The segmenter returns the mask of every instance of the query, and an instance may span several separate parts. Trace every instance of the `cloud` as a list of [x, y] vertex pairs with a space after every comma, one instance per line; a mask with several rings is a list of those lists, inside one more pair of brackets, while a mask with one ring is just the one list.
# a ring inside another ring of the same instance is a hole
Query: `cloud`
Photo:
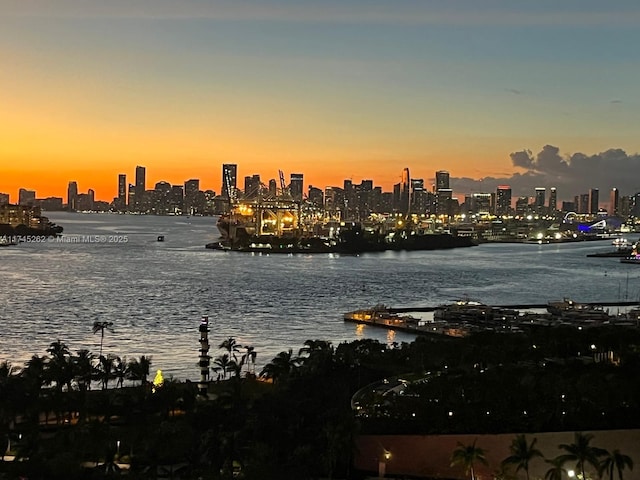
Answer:
[[621, 100], [617, 99], [614, 99], [609, 102], [612, 104], [622, 104], [623, 102]]
[[631, 195], [640, 192], [640, 183], [637, 179], [640, 166], [640, 154], [627, 154], [623, 149], [611, 149], [595, 154], [587, 154], [579, 152], [563, 156], [557, 146], [546, 145], [534, 156], [529, 149], [510, 153], [513, 166], [524, 169], [524, 172], [502, 177], [486, 177], [479, 180], [465, 177], [461, 178], [451, 178], [452, 187], [456, 193], [463, 194], [478, 192], [494, 192], [498, 185], [511, 185], [513, 197], [524, 196], [533, 197], [535, 187], [557, 187], [559, 200], [572, 200], [577, 195], [588, 192], [592, 187], [600, 190], [601, 203], [607, 203], [609, 191], [616, 186], [622, 195]]
[[506, 88], [505, 90], [515, 95], [523, 95], [524, 93], [523, 91], [518, 89], [512, 88]]

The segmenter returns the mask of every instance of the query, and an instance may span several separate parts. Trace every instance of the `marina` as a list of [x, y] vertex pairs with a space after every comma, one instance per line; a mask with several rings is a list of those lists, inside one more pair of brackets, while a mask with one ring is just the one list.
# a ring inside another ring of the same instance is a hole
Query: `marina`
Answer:
[[[449, 304], [432, 307], [414, 308], [410, 307], [390, 308], [381, 304], [368, 308], [348, 312], [343, 315], [344, 321], [424, 335], [442, 335], [452, 337], [462, 337], [474, 332], [484, 331], [505, 332], [522, 332], [527, 328], [538, 327], [571, 326], [579, 329], [606, 325], [639, 326], [639, 309], [630, 307], [640, 306], [640, 301], [580, 303], [565, 298], [561, 301], [553, 301], [543, 304], [490, 306], [482, 303], [465, 299]], [[433, 315], [421, 319], [408, 313], [429, 312]], [[607, 307], [614, 307], [626, 309], [623, 313], [612, 314]]]

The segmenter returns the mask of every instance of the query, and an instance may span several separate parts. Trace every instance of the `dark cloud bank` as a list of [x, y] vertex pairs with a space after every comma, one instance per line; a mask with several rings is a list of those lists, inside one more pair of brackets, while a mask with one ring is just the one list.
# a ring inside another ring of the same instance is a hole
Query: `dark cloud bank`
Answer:
[[497, 185], [511, 185], [513, 196], [533, 196], [535, 187], [557, 187], [559, 200], [573, 200], [574, 196], [587, 192], [592, 188], [599, 188], [601, 199], [608, 198], [609, 191], [614, 187], [618, 188], [621, 195], [631, 195], [640, 192], [640, 154], [629, 155], [621, 149], [611, 149], [598, 154], [590, 155], [579, 153], [563, 156], [559, 152], [559, 148], [547, 144], [536, 156], [529, 150], [515, 152], [510, 155], [513, 166], [525, 169], [525, 173], [517, 173], [509, 177], [498, 178], [489, 176], [479, 180], [464, 177], [460, 178], [451, 178], [451, 186], [455, 193], [462, 194], [481, 192], [495, 192]]

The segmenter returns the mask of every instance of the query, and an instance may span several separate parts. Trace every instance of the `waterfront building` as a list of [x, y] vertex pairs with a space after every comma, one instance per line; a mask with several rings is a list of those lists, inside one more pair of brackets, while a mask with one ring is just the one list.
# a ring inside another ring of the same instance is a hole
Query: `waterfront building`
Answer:
[[0, 206], [0, 224], [7, 224], [13, 227], [17, 227], [21, 225], [31, 228], [46, 228], [48, 221], [45, 217], [41, 217], [41, 211], [40, 207], [27, 205], [14, 205], [9, 204]]
[[146, 188], [146, 168], [142, 166], [137, 166], [135, 172], [135, 196], [134, 198], [135, 202], [133, 206], [135, 211], [141, 212], [142, 211], [147, 211], [142, 208], [142, 206], [144, 199]]
[[130, 211], [134, 211], [134, 207], [136, 203], [136, 198], [135, 185], [129, 183], [128, 188], [128, 210]]
[[154, 213], [163, 215], [169, 213], [171, 210], [171, 199], [172, 185], [164, 180], [156, 183], [153, 190], [151, 204], [152, 202], [151, 211]]
[[127, 203], [127, 189], [126, 174], [118, 174], [118, 195], [116, 199], [115, 206], [117, 210], [121, 211], [125, 210]]
[[191, 179], [184, 182], [184, 199], [183, 212], [188, 214], [201, 213], [204, 209], [203, 200], [200, 189], [200, 183], [199, 179]]
[[343, 218], [344, 210], [344, 200], [345, 202], [344, 190], [338, 187], [326, 187], [324, 193], [324, 207], [326, 218], [333, 220], [340, 220]]
[[68, 185], [67, 198], [67, 210], [72, 211], [77, 211], [77, 205], [78, 189], [77, 182], [71, 180]]
[[174, 185], [171, 187], [170, 198], [170, 207], [169, 211], [174, 214], [178, 214], [182, 213], [184, 202], [184, 191], [183, 186], [179, 185]]
[[619, 207], [620, 201], [618, 188], [613, 187], [610, 193], [609, 211], [608, 209], [609, 215], [614, 216], [619, 216]]
[[557, 211], [557, 191], [556, 187], [551, 187], [550, 190], [549, 204], [548, 206], [550, 215], [551, 214], [555, 214]]
[[516, 213], [516, 215], [521, 216], [521, 217], [526, 216], [529, 212], [529, 197], [519, 197], [516, 201], [515, 207]]
[[456, 206], [453, 201], [453, 193], [452, 189], [448, 189], [442, 188], [437, 191], [436, 196], [436, 214], [439, 216], [443, 215], [446, 216], [451, 216], [455, 213], [454, 211]]
[[543, 214], [545, 209], [546, 189], [545, 187], [535, 187], [535, 194], [533, 207], [535, 212], [539, 214]]
[[40, 210], [53, 211], [63, 211], [63, 201], [62, 197], [48, 197], [43, 199], [36, 199], [36, 205], [42, 209]]
[[237, 164], [222, 164], [222, 179], [221, 196], [228, 201], [235, 200], [236, 196], [237, 184]]
[[291, 173], [290, 178], [289, 191], [293, 200], [298, 201], [302, 201], [303, 195], [303, 173]]
[[563, 201], [562, 204], [562, 212], [573, 212], [577, 209], [576, 208], [575, 202]]
[[18, 204], [24, 206], [35, 206], [36, 191], [20, 188], [19, 191], [19, 200]]
[[411, 197], [411, 180], [409, 168], [405, 167], [402, 173], [402, 178], [400, 188], [400, 194], [399, 211], [405, 215], [410, 213]]
[[4, 193], [0, 193], [0, 206], [9, 204], [9, 194]]
[[597, 188], [593, 188], [589, 190], [589, 209], [588, 213], [593, 214], [597, 214], [599, 210], [599, 189]]
[[492, 195], [489, 193], [474, 193], [471, 197], [471, 205], [470, 212], [476, 214], [483, 216], [489, 215], [493, 211], [492, 204]]
[[496, 191], [495, 212], [496, 215], [501, 216], [510, 214], [512, 209], [511, 205], [512, 201], [512, 191], [510, 186], [504, 185], [498, 186]]
[[77, 196], [77, 210], [82, 211], [93, 211], [94, 209], [95, 193], [93, 189], [89, 189], [87, 193], [79, 194]]

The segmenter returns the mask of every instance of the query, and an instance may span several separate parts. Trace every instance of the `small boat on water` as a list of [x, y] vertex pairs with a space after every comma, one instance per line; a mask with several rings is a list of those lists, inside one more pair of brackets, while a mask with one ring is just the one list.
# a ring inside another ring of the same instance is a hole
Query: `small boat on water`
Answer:
[[565, 297], [562, 301], [554, 301], [548, 302], [547, 311], [552, 315], [561, 319], [576, 321], [606, 321], [611, 318], [608, 311], [604, 309], [601, 305], [597, 305], [585, 303], [579, 303]]
[[418, 325], [419, 319], [409, 315], [401, 315], [391, 312], [389, 308], [383, 304], [377, 304], [371, 308], [358, 310], [350, 312], [344, 314], [344, 319], [350, 321], [366, 323], [376, 323], [388, 325]]

